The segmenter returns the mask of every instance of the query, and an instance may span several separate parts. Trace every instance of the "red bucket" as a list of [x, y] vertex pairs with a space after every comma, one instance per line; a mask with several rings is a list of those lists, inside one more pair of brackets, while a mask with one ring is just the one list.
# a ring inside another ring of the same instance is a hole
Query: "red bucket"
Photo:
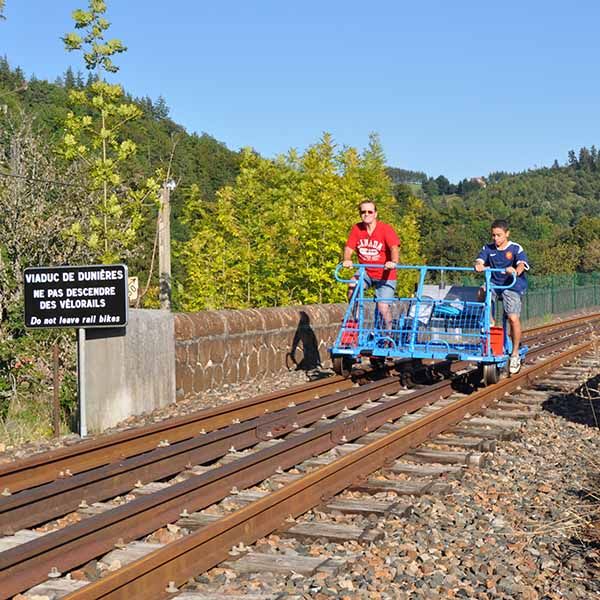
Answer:
[[500, 356], [504, 354], [504, 331], [503, 327], [493, 326], [490, 329], [490, 334], [491, 346], [492, 354], [496, 356]]
[[358, 336], [358, 322], [354, 320], [348, 320], [343, 330], [341, 340], [341, 344], [348, 346], [354, 346], [357, 344]]

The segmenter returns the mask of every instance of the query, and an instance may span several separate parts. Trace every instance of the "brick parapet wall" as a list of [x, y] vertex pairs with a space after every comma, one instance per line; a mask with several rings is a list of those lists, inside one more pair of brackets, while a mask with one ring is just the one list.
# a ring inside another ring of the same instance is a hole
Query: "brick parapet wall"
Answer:
[[299, 368], [311, 369], [319, 364], [329, 365], [328, 348], [333, 342], [346, 308], [345, 304], [333, 304], [261, 309], [208, 311], [175, 314], [176, 386], [178, 399], [187, 398], [222, 385], [263, 379], [295, 366], [289, 355], [295, 349], [294, 356]]

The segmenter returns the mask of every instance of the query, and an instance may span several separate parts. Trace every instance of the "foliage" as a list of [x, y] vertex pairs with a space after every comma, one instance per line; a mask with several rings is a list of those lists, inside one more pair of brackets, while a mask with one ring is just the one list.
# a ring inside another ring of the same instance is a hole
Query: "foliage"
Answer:
[[489, 240], [489, 226], [495, 218], [507, 218], [510, 224], [512, 239], [522, 244], [529, 256], [533, 272], [540, 275], [596, 270], [598, 257], [597, 242], [600, 238], [600, 162], [596, 147], [570, 152], [566, 166], [559, 166], [557, 162], [550, 168], [537, 169], [517, 174], [493, 173], [485, 179], [487, 185], [465, 192], [447, 195], [437, 193], [426, 196], [421, 229], [424, 252], [429, 263], [440, 264], [471, 265], [480, 245]]
[[75, 22], [75, 28], [86, 32], [83, 37], [75, 32], [68, 33], [62, 38], [67, 51], [83, 50], [83, 55], [87, 68], [91, 70], [101, 68], [110, 73], [118, 72], [118, 67], [113, 63], [111, 57], [116, 54], [123, 52], [127, 49], [120, 40], [114, 39], [104, 42], [104, 32], [109, 28], [110, 24], [104, 17], [106, 10], [106, 3], [102, 0], [89, 0], [89, 11], [79, 9], [73, 11], [72, 16]]
[[418, 184], [422, 184], [426, 182], [428, 178], [424, 172], [407, 170], [395, 167], [387, 167], [386, 172], [393, 184], [405, 184], [409, 183]]
[[[62, 350], [64, 372], [74, 369], [74, 346], [71, 331], [58, 330], [26, 332], [23, 325], [22, 270], [28, 266], [85, 262], [89, 259], [86, 251], [59, 233], [74, 222], [85, 217], [85, 178], [75, 165], [68, 167], [59, 164], [45, 141], [34, 133], [30, 118], [20, 115], [8, 115], [0, 118], [0, 172], [5, 173], [0, 179], [0, 229], [3, 233], [0, 243], [0, 416], [8, 415], [14, 402], [25, 393], [36, 403], [49, 404], [50, 399], [47, 382], [51, 369], [51, 344], [58, 343]], [[74, 385], [63, 386], [65, 414], [69, 414], [75, 405]], [[69, 182], [58, 187], [55, 182]]]
[[[127, 258], [128, 252], [133, 246], [144, 219], [144, 203], [148, 198], [157, 200], [159, 184], [156, 178], [148, 177], [145, 182], [129, 185], [123, 179], [123, 168], [131, 159], [138, 148], [132, 140], [123, 138], [122, 131], [127, 122], [140, 118], [143, 112], [135, 104], [122, 102], [124, 93], [121, 87], [99, 79], [92, 82], [87, 90], [71, 89], [68, 96], [75, 109], [67, 114], [61, 149], [63, 157], [70, 161], [83, 161], [88, 169], [92, 195], [99, 197], [87, 223], [74, 222], [68, 232], [78, 243], [86, 244], [103, 263], [110, 263]], [[77, 10], [72, 13], [76, 28], [88, 31], [83, 38], [75, 33], [69, 33], [63, 39], [67, 50], [83, 50], [87, 69], [102, 69], [113, 74], [119, 68], [112, 63], [111, 56], [126, 50], [120, 40], [114, 40], [104, 43], [104, 34], [110, 24], [103, 16], [107, 7], [103, 0], [89, 0], [89, 11]]]
[[[124, 91], [122, 101], [137, 106], [141, 111], [141, 116], [124, 123], [120, 133], [120, 140], [133, 140], [138, 150], [119, 165], [121, 176], [134, 190], [139, 191], [138, 184], [155, 175], [155, 166], [159, 164], [165, 173], [170, 169], [179, 185], [171, 197], [172, 211], [172, 238], [183, 242], [190, 237], [190, 229], [180, 220], [186, 198], [195, 188], [208, 203], [213, 200], [218, 189], [234, 182], [239, 171], [240, 153], [231, 151], [222, 143], [207, 134], [187, 133], [184, 128], [169, 119], [167, 106], [160, 97], [156, 102], [148, 98], [134, 99]], [[20, 69], [11, 69], [7, 59], [0, 57], [0, 110], [5, 101], [9, 113], [24, 111], [31, 119], [31, 128], [52, 146], [62, 145], [68, 113], [73, 112], [77, 118], [92, 112], [70, 104], [70, 91], [82, 91], [91, 96], [91, 87], [99, 78], [92, 73], [85, 79], [80, 72], [74, 73], [69, 69], [53, 83], [31, 77], [28, 81]], [[151, 202], [143, 213], [136, 241], [125, 253], [130, 274], [139, 276], [141, 283], [147, 281], [150, 274], [150, 290], [158, 292], [157, 272], [150, 273], [150, 264], [155, 236], [157, 208]], [[173, 263], [173, 279], [181, 278], [182, 269], [175, 259]], [[158, 295], [149, 293], [144, 298], [144, 306], [152, 306]], [[97, 207], [99, 191], [89, 193]], [[82, 230], [89, 234], [89, 228], [82, 219]], [[89, 135], [84, 141], [89, 144]]]
[[384, 158], [378, 138], [372, 135], [368, 147], [361, 154], [354, 148], [338, 149], [328, 133], [301, 155], [293, 150], [275, 160], [265, 160], [249, 149], [244, 150], [240, 173], [234, 185], [222, 188], [212, 203], [202, 201], [197, 191], [188, 197], [184, 220], [193, 233], [191, 239], [177, 246], [178, 259], [185, 268], [185, 276], [178, 289], [180, 303], [185, 310], [228, 307], [233, 308], [342, 301], [345, 296], [345, 287], [333, 284], [332, 271], [338, 262], [359, 201], [367, 196], [377, 201], [381, 218], [397, 226], [404, 243], [402, 255], [405, 262], [418, 261], [419, 245], [415, 212], [419, 200], [413, 199], [414, 206], [407, 211], [400, 207], [392, 194], [392, 185], [385, 171]]
[[65, 132], [60, 149], [62, 156], [69, 161], [82, 161], [88, 171], [91, 196], [96, 199], [89, 220], [85, 222], [74, 222], [67, 233], [78, 242], [86, 245], [102, 262], [109, 263], [125, 259], [136, 241], [136, 237], [143, 223], [146, 200], [158, 198], [159, 183], [157, 178], [149, 177], [137, 185], [126, 184], [123, 177], [123, 167], [136, 152], [136, 144], [128, 139], [123, 139], [120, 135], [125, 124], [141, 116], [140, 108], [131, 103], [122, 103], [123, 92], [120, 86], [109, 84], [103, 81], [95, 81], [87, 90], [71, 90], [69, 96], [74, 106], [83, 109], [77, 112], [69, 112], [65, 124]]

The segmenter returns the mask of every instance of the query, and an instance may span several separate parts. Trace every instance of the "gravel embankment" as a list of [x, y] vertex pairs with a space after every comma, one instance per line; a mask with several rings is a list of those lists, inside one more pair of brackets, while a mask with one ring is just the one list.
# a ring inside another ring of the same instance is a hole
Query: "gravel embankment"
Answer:
[[[345, 600], [474, 598], [480, 600], [503, 599], [544, 600], [600, 598], [600, 543], [589, 539], [581, 528], [586, 520], [600, 517], [600, 490], [597, 475], [588, 458], [597, 456], [600, 449], [600, 430], [595, 416], [600, 416], [600, 401], [591, 402], [577, 395], [563, 396], [556, 394], [546, 402], [540, 418], [529, 420], [519, 441], [500, 442], [489, 463], [483, 469], [469, 469], [462, 480], [453, 482], [452, 494], [445, 496], [426, 496], [414, 501], [414, 511], [409, 517], [380, 519], [371, 524], [385, 532], [384, 540], [371, 544], [302, 544], [272, 536], [256, 545], [256, 551], [317, 556], [348, 557], [350, 566], [336, 575], [317, 574], [309, 578], [268, 574], [240, 575], [229, 569], [213, 569], [187, 589], [219, 591], [225, 595], [283, 592], [295, 597], [322, 600], [333, 598]], [[344, 516], [337, 520], [356, 523], [357, 517]], [[591, 387], [599, 386], [597, 378]]]

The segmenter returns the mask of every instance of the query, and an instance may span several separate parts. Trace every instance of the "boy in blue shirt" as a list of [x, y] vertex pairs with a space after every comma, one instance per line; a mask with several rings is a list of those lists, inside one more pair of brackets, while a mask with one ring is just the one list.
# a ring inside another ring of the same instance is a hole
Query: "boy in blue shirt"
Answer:
[[520, 245], [509, 240], [509, 229], [508, 222], [503, 219], [496, 219], [491, 226], [492, 243], [484, 245], [474, 264], [475, 271], [482, 272], [485, 267], [504, 269], [506, 273], [492, 273], [491, 278], [492, 284], [501, 286], [510, 285], [515, 273], [516, 279], [515, 284], [510, 289], [499, 291], [492, 294], [502, 300], [504, 312], [510, 324], [510, 335], [513, 346], [509, 364], [509, 373], [514, 374], [518, 373], [521, 367], [521, 362], [519, 354], [519, 346], [521, 339], [521, 330], [520, 315], [522, 303], [521, 299], [527, 288], [527, 280], [524, 272], [529, 270], [529, 263], [526, 253]]

